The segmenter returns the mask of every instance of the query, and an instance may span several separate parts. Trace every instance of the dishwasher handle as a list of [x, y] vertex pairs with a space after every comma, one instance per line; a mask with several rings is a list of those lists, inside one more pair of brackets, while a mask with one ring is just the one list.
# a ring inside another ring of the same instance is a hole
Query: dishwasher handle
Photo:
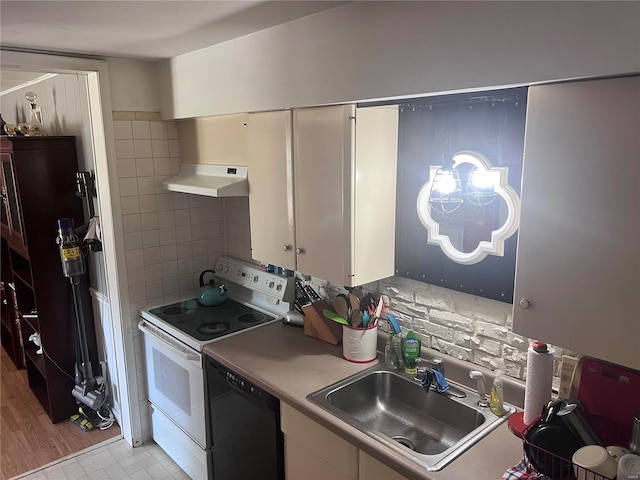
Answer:
[[166, 348], [187, 361], [197, 363], [195, 362], [201, 363], [202, 357], [197, 352], [193, 352], [187, 347], [183, 347], [177, 340], [173, 340], [173, 338], [148, 323], [144, 320], [140, 320], [138, 324], [138, 328], [143, 334], [147, 335], [163, 345]]

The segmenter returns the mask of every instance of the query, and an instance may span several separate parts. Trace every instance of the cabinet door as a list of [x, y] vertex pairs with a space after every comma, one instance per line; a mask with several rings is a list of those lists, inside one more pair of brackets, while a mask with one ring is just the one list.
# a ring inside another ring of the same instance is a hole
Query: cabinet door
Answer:
[[297, 258], [297, 270], [339, 284], [349, 284], [353, 273], [351, 248], [352, 242], [352, 196], [355, 105], [311, 108], [295, 110], [293, 114], [294, 152], [295, 230], [298, 253]]
[[353, 445], [301, 413], [287, 404], [281, 402], [281, 427], [285, 437], [285, 472], [287, 480], [354, 480], [358, 478], [358, 449]]
[[13, 243], [17, 245], [24, 245], [24, 239], [21, 214], [18, 199], [18, 194], [12, 162], [12, 154], [5, 152], [0, 154], [2, 169], [0, 176], [0, 182], [2, 202], [2, 216], [1, 223], [2, 233]]
[[294, 271], [296, 267], [293, 210], [293, 197], [291, 145], [291, 111], [279, 111], [251, 114], [248, 121], [248, 169], [250, 218], [252, 253], [253, 259], [274, 264]]
[[636, 369], [640, 369], [640, 324], [635, 300], [640, 288], [640, 77], [621, 78], [533, 87], [529, 89], [523, 172], [521, 216], [515, 285], [513, 330], [517, 333]]
[[395, 265], [395, 230], [398, 135], [398, 110], [396, 106], [357, 108], [354, 189], [353, 225], [354, 235], [352, 248], [353, 256], [353, 286], [360, 285], [394, 275]]
[[240, 114], [236, 115], [230, 115], [179, 120], [178, 127], [182, 163], [234, 165], [245, 166], [247, 163], [247, 114]]
[[359, 451], [359, 480], [406, 480], [408, 479], [389, 467], [363, 451]]

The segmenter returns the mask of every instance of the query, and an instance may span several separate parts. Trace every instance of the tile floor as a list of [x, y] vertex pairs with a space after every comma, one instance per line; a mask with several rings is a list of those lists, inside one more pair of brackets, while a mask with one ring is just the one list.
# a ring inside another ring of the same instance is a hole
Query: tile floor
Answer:
[[156, 444], [152, 442], [146, 443], [141, 447], [131, 448], [122, 437], [107, 441], [37, 470], [15, 477], [12, 480], [110, 480], [190, 480], [189, 476]]

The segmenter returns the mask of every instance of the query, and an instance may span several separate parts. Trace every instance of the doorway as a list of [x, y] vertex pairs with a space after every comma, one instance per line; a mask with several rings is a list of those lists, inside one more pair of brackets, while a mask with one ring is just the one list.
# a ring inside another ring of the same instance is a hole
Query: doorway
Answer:
[[[127, 277], [121, 273], [125, 266], [115, 253], [123, 249], [122, 223], [119, 198], [117, 194], [117, 180], [114, 146], [108, 68], [105, 61], [20, 52], [2, 51], [2, 69], [77, 76], [79, 88], [67, 90], [64, 94], [77, 96], [82, 109], [83, 127], [80, 132], [75, 132], [86, 160], [91, 160], [90, 167], [95, 174], [100, 218], [102, 229], [104, 278], [95, 290], [94, 311], [98, 308], [102, 331], [110, 340], [107, 350], [109, 376], [113, 387], [113, 396], [117, 407], [114, 411], [124, 438], [132, 447], [142, 444], [142, 432], [137, 394], [136, 371], [125, 366], [134, 364], [133, 333], [124, 327], [125, 320], [130, 318]], [[60, 134], [68, 134], [61, 128]]]

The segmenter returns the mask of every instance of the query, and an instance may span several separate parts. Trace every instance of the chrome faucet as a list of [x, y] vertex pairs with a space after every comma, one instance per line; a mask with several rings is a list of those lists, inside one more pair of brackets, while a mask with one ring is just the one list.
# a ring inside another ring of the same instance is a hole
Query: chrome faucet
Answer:
[[[444, 379], [445, 373], [445, 367], [444, 360], [439, 357], [434, 357], [430, 359], [419, 357], [416, 360], [416, 364], [423, 363], [429, 366], [418, 366], [415, 379], [422, 383], [424, 378], [427, 374], [428, 370], [439, 372]], [[448, 389], [442, 393], [442, 394], [459, 398], [464, 398], [467, 394], [463, 391], [447, 382], [448, 384]], [[435, 382], [433, 382], [430, 387], [433, 390], [437, 391]]]
[[[416, 364], [423, 363], [428, 364], [430, 368], [439, 372], [444, 376], [445, 374], [445, 369], [444, 360], [440, 357], [434, 357], [431, 359], [426, 359], [419, 356], [416, 360]], [[426, 367], [422, 367], [421, 371], [424, 373]]]
[[483, 373], [479, 371], [473, 370], [469, 372], [469, 377], [473, 379], [477, 379], [477, 391], [480, 398], [477, 403], [480, 407], [487, 407], [491, 404], [488, 396], [486, 392], [486, 381]]

